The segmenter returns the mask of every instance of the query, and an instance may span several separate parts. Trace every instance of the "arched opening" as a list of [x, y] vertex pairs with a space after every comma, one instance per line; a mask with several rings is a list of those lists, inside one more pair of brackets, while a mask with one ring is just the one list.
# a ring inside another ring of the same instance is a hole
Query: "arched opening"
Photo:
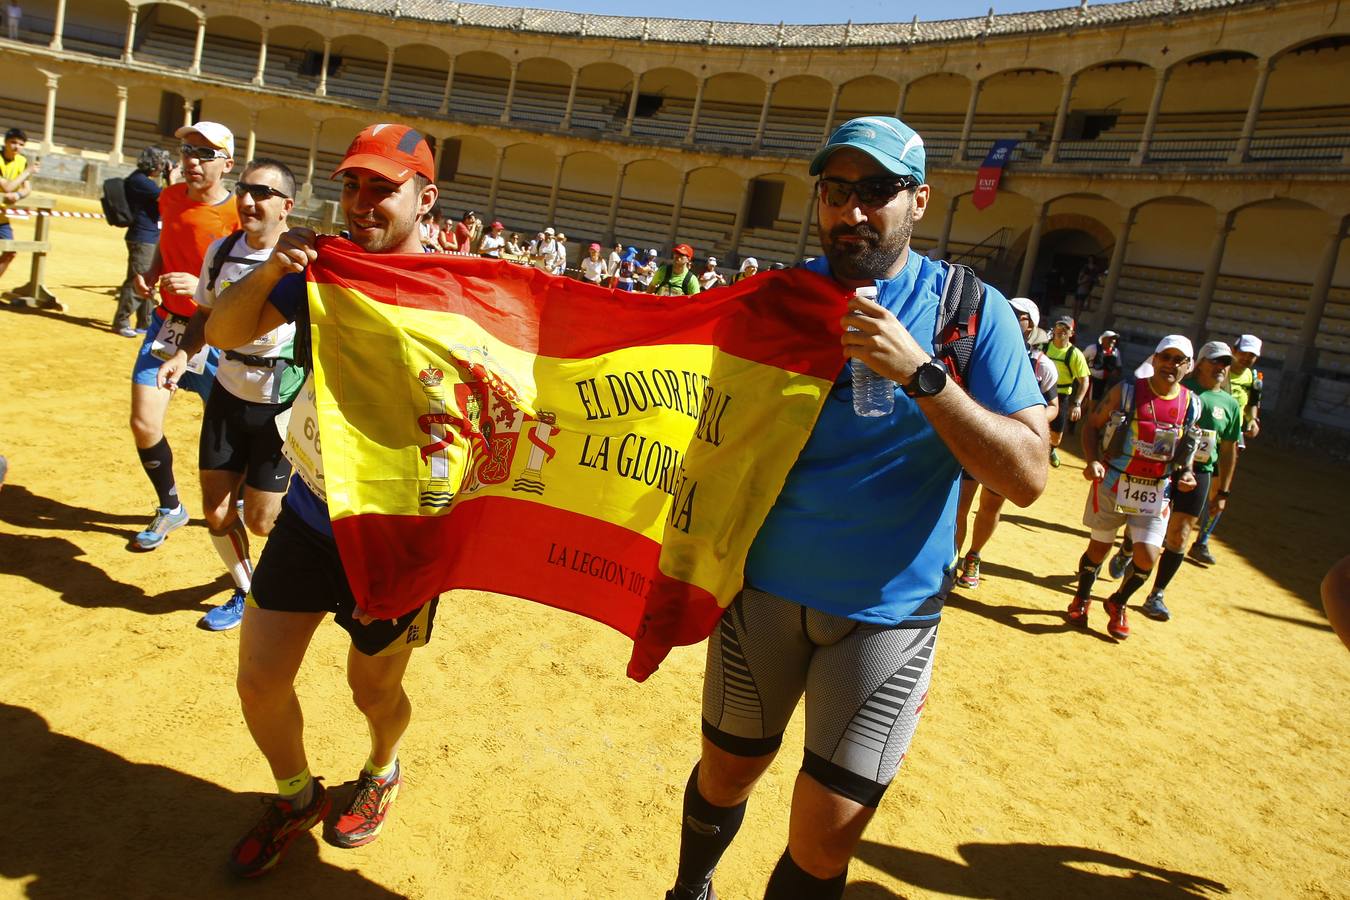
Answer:
[[[124, 49], [128, 19], [128, 6], [124, 3], [110, 3], [105, 0], [67, 0], [62, 39], [63, 49], [108, 58], [120, 58]], [[56, 0], [29, 0], [21, 4], [23, 12], [20, 34], [21, 39], [49, 43], [55, 23]]]
[[378, 101], [381, 93], [387, 57], [387, 48], [383, 43], [365, 35], [346, 35], [334, 39], [331, 46], [326, 91], [329, 96], [344, 98], [362, 103], [373, 104]]
[[1180, 61], [1171, 67], [1149, 154], [1151, 161], [1184, 163], [1226, 161], [1234, 150], [1243, 125], [1257, 75], [1257, 60], [1254, 55], [1241, 51], [1218, 50]]
[[505, 106], [510, 74], [510, 63], [496, 52], [472, 51], [456, 56], [450, 110], [455, 118], [480, 121], [498, 121]]
[[676, 241], [691, 244], [699, 258], [714, 254], [725, 262], [735, 248], [730, 247], [731, 231], [746, 189], [746, 182], [742, 176], [721, 167], [704, 167], [688, 173]]
[[498, 152], [495, 146], [480, 138], [465, 135], [459, 137], [441, 139], [441, 162], [438, 181], [440, 189], [440, 205], [445, 214], [459, 219], [466, 210], [486, 211]]
[[6, 56], [0, 59], [0, 82], [5, 84], [9, 97], [6, 102], [6, 116], [12, 124], [6, 127], [18, 127], [26, 133], [30, 145], [41, 140], [44, 128], [46, 97], [44, 75], [26, 62], [18, 62]]
[[[528, 240], [545, 225], [551, 224], [571, 233], [584, 234], [602, 234], [607, 223], [608, 212], [616, 181], [618, 166], [613, 159], [596, 152], [582, 151], [568, 155], [563, 161], [559, 181], [559, 189], [552, 221], [544, 223], [523, 236]], [[620, 229], [619, 236], [625, 240], [633, 240]]]
[[585, 66], [579, 71], [577, 91], [570, 126], [572, 130], [612, 131], [621, 129], [626, 115], [627, 104], [634, 76], [630, 69], [614, 63], [600, 62]]
[[133, 56], [138, 63], [151, 63], [182, 70], [189, 69], [193, 60], [199, 17], [192, 11], [182, 6], [168, 3], [152, 3], [139, 6], [135, 36], [133, 40]]
[[952, 157], [958, 145], [972, 86], [971, 81], [963, 75], [950, 72], [939, 72], [920, 77], [909, 83], [903, 119], [923, 137], [928, 160], [946, 160]]
[[989, 76], [982, 80], [970, 137], [966, 150], [965, 160], [978, 161], [986, 158], [994, 141], [1000, 139], [1015, 138], [1025, 143], [1046, 144], [1050, 139], [1063, 87], [1063, 75], [1046, 69], [1025, 67], [1006, 70]]
[[734, 255], [728, 253], [728, 261], [738, 261], [748, 256], [755, 256], [764, 270], [774, 262], [795, 265], [803, 215], [807, 212], [807, 200], [811, 193], [811, 186], [797, 177], [776, 173], [755, 176], [743, 189], [748, 192], [746, 220], [738, 246], [734, 248]]
[[208, 19], [201, 62], [201, 71], [205, 74], [211, 74], [247, 83], [251, 81], [256, 73], [262, 34], [261, 27], [255, 22], [235, 16], [218, 16]]
[[438, 110], [445, 90], [449, 58], [444, 50], [427, 44], [407, 44], [394, 49], [394, 62], [386, 108], [406, 110], [414, 114]]
[[1278, 54], [1268, 82], [1248, 155], [1251, 160], [1341, 164], [1350, 148], [1350, 35], [1332, 35], [1299, 44]]
[[615, 234], [627, 236], [651, 247], [663, 248], [674, 211], [673, 207], [681, 173], [665, 162], [646, 159], [630, 162], [625, 170], [615, 226]]
[[805, 150], [819, 146], [826, 129], [826, 117], [833, 94], [833, 85], [817, 76], [790, 76], [775, 83], [764, 132], [763, 146], [768, 149]]
[[264, 72], [264, 83], [268, 88], [312, 92], [316, 89], [322, 68], [324, 39], [318, 32], [298, 26], [287, 25], [270, 29], [267, 36], [268, 52]]
[[503, 159], [496, 204], [491, 213], [502, 221], [508, 230], [523, 231], [535, 230], [544, 226], [539, 222], [545, 211], [541, 202], [549, 196], [558, 162], [557, 155], [545, 146], [531, 143], [520, 143], [507, 147]]
[[899, 101], [900, 85], [893, 80], [874, 75], [869, 75], [854, 79], [841, 86], [835, 120], [836, 125], [857, 117], [877, 115], [888, 116], [894, 115]]
[[566, 106], [571, 80], [571, 67], [556, 59], [537, 57], [521, 61], [517, 71], [517, 81], [510, 112], [511, 121], [546, 127], [555, 127], [561, 122]]
[[[653, 137], [666, 141], [680, 141], [687, 135], [697, 85], [693, 75], [684, 70], [670, 67], [662, 67], [645, 72], [640, 76], [637, 103], [634, 109], [632, 134]], [[626, 119], [627, 106], [623, 112]]]
[[235, 147], [236, 175], [243, 163], [247, 162], [247, 140], [249, 131], [250, 109], [238, 101], [225, 97], [211, 95], [203, 98], [199, 106], [201, 119], [218, 122], [230, 129], [234, 137]]
[[1115, 60], [1096, 64], [1079, 72], [1076, 76], [1056, 162], [1127, 162], [1138, 149], [1156, 81], [1156, 71], [1146, 64], [1129, 60]]
[[[281, 105], [259, 111], [255, 128], [255, 141], [254, 158], [267, 157], [284, 163], [292, 172], [298, 186], [304, 184], [307, 168], [309, 144], [313, 125], [308, 118], [296, 115], [295, 110]], [[312, 187], [313, 195], [321, 199], [335, 199], [338, 193], [336, 183], [329, 178], [333, 169], [322, 170], [316, 159], [315, 174]], [[242, 155], [247, 139], [247, 131], [235, 136]], [[354, 128], [348, 135], [348, 142], [357, 132]]]

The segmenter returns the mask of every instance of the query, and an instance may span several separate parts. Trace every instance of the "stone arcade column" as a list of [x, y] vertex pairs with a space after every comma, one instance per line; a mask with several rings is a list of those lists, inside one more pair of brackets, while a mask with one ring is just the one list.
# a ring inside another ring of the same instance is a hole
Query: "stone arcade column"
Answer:
[[552, 222], [556, 213], [557, 204], [566, 157], [560, 156], [558, 162], [550, 192], [548, 204], [545, 218], [545, 222]]
[[490, 223], [496, 216], [496, 207], [505, 155], [505, 148], [497, 148], [497, 156], [487, 204], [486, 221]]
[[821, 140], [822, 145], [827, 140], [832, 131], [832, 123], [837, 111], [838, 102], [841, 90], [841, 86], [835, 86], [832, 95], [825, 120], [825, 125]]
[[258, 59], [255, 74], [252, 80], [253, 84], [259, 86], [265, 86], [265, 70], [267, 58], [267, 54], [268, 30], [264, 28], [261, 33]]
[[256, 109], [249, 112], [248, 129], [244, 159], [245, 164], [255, 158], [256, 150], [256, 138], [257, 126], [259, 118], [259, 113]]
[[116, 86], [117, 108], [115, 118], [112, 146], [110, 154], [110, 162], [114, 164], [122, 163], [125, 137], [125, 131], [128, 103], [128, 87], [121, 85]]
[[639, 93], [641, 75], [635, 72], [633, 86], [627, 111], [626, 118], [622, 133], [625, 137], [631, 135]]
[[47, 91], [42, 140], [44, 153], [50, 152], [54, 139], [54, 127], [56, 107], [56, 100], [58, 87], [61, 76], [55, 73], [45, 72]]
[[511, 69], [507, 92], [503, 109], [500, 118], [502, 124], [508, 123], [510, 119], [510, 113], [514, 98], [518, 75], [519, 61], [511, 63]]
[[806, 246], [809, 239], [811, 227], [815, 219], [816, 205], [816, 195], [813, 185], [807, 192], [807, 198], [802, 216], [802, 223], [799, 229], [796, 251], [796, 259], [791, 262], [802, 259], [806, 254]]
[[1066, 78], [1057, 111], [1049, 147], [1044, 160], [1047, 165], [1055, 162], [1065, 127], [1073, 89], [1076, 83], [1077, 75], [1071, 75]]
[[441, 100], [437, 110], [437, 114], [443, 116], [448, 114], [455, 68], [455, 57], [450, 56]]
[[619, 165], [614, 192], [609, 209], [605, 232], [606, 242], [612, 246], [615, 241], [615, 233], [618, 209], [624, 180], [628, 163]]
[[322, 120], [312, 122], [311, 134], [304, 180], [298, 201], [306, 204], [313, 194], [313, 182], [317, 153], [317, 148], [322, 124]]
[[766, 86], [766, 91], [759, 117], [753, 144], [754, 149], [758, 149], [762, 146], [767, 122], [767, 118], [770, 110], [772, 99], [776, 84], [771, 84]]
[[701, 107], [707, 79], [701, 79], [698, 84], [692, 109], [690, 123], [684, 138], [684, 144], [692, 144], [695, 140], [698, 121], [701, 113]]
[[1298, 418], [1302, 410], [1317, 360], [1315, 341], [1321, 326], [1341, 246], [1350, 228], [1350, 216], [1343, 216], [1327, 235], [1321, 260], [1314, 276], [1308, 303], [1296, 342], [1289, 350], [1285, 358], [1277, 414], [1280, 419], [1291, 422]]
[[1229, 163], [1240, 163], [1246, 161], [1254, 131], [1258, 121], [1269, 77], [1275, 65], [1270, 58], [1259, 59], [1256, 80], [1241, 134], [1236, 149], [1229, 159]]
[[559, 131], [570, 131], [572, 114], [574, 109], [575, 102], [579, 79], [580, 69], [574, 68], [572, 74], [566, 103], [562, 119], [559, 124]]
[[961, 136], [953, 160], [958, 164], [964, 160], [965, 155], [972, 129], [979, 98], [982, 88], [982, 82], [974, 82], [972, 86], [970, 99], [963, 124]]
[[316, 95], [321, 97], [326, 96], [327, 90], [327, 81], [332, 42], [330, 38], [324, 38], [324, 46], [321, 64], [321, 70], [319, 74], [319, 81], [315, 91]]
[[63, 51], [62, 37], [64, 26], [66, 7], [66, 0], [57, 0], [57, 4], [55, 13], [52, 38], [48, 48], [55, 51]]
[[189, 69], [189, 74], [195, 75], [200, 74], [206, 28], [206, 19], [204, 15], [199, 15], [197, 26], [192, 62]]
[[946, 259], [955, 215], [959, 205], [960, 195], [951, 197], [946, 210], [938, 242], [936, 246], [937, 255], [939, 259]]
[[129, 64], [134, 63], [133, 54], [134, 39], [138, 12], [138, 7], [134, 6], [130, 6], [127, 30], [122, 61]]
[[1048, 209], [1050, 203], [1043, 203], [1039, 207], [1030, 231], [1016, 291], [1016, 296], [1027, 296], [1029, 291], [1036, 261], [1039, 251], [1039, 245]]
[[683, 203], [691, 173], [686, 170], [682, 175], [674, 205], [672, 217], [666, 240], [666, 245], [671, 247], [675, 244], [679, 228]]
[[1121, 220], [1116, 241], [1108, 267], [1103, 288], [1101, 305], [1094, 320], [1098, 333], [1110, 327], [1115, 297], [1126, 260], [1129, 236], [1137, 216], [1137, 207], [1128, 210]]
[[1139, 166], [1145, 163], [1156, 128], [1156, 124], [1168, 80], [1170, 76], [1170, 69], [1158, 69], [1153, 93], [1139, 145], [1131, 161], [1131, 165]]
[[377, 105], [384, 108], [388, 103], [394, 62], [394, 47], [387, 47], [387, 55], [386, 64], [383, 76], [381, 91]]
[[1219, 275], [1225, 250], [1227, 237], [1234, 227], [1237, 211], [1229, 211], [1222, 219], [1212, 239], [1208, 261], [1201, 282], [1195, 308], [1188, 326], [1187, 333], [1194, 335], [1198, 342], [1197, 347], [1206, 340], [1208, 315]]
[[183, 125], [186, 126], [193, 124], [193, 114], [195, 101], [194, 98], [184, 96], [183, 101]]

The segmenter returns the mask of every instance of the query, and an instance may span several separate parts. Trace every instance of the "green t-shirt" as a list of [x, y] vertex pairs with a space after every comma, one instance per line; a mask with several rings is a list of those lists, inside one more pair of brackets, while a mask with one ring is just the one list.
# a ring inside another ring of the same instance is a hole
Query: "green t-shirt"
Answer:
[[[1235, 442], [1240, 439], [1242, 431], [1242, 409], [1232, 395], [1220, 385], [1208, 391], [1204, 391], [1193, 377], [1183, 380], [1183, 385], [1194, 392], [1202, 403], [1202, 413], [1196, 425], [1206, 435], [1201, 450], [1197, 453], [1194, 471], [1213, 473], [1217, 471], [1220, 454], [1220, 447], [1223, 442]], [[1207, 455], [1204, 451], [1207, 443], [1209, 450]]]
[[1072, 392], [1074, 382], [1078, 380], [1087, 380], [1090, 374], [1085, 356], [1073, 343], [1061, 349], [1052, 342], [1046, 344], [1043, 353], [1055, 363], [1058, 375], [1058, 394], [1067, 395]]

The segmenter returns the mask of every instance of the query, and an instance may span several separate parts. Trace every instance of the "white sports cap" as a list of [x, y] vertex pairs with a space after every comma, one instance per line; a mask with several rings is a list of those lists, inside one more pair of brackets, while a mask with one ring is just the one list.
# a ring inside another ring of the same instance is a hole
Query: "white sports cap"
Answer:
[[1009, 303], [1016, 312], [1027, 315], [1034, 329], [1039, 326], [1039, 310], [1035, 302], [1028, 298], [1024, 297], [1014, 297], [1009, 299]]
[[1225, 358], [1231, 360], [1233, 352], [1227, 343], [1219, 341], [1210, 341], [1203, 345], [1198, 352], [1197, 360], [1201, 360]]
[[547, 227], [543, 233], [547, 236], [554, 236], [556, 233], [554, 227]]
[[1194, 359], [1194, 350], [1191, 342], [1186, 336], [1173, 334], [1163, 337], [1155, 349], [1154, 354], [1161, 353], [1169, 349], [1176, 349], [1182, 351], [1188, 359]]
[[1119, 335], [1115, 332], [1111, 330], [1106, 330], [1100, 334], [1099, 341], [1108, 338], [1112, 338], [1119, 339]]
[[1251, 334], [1243, 334], [1237, 340], [1233, 348], [1239, 352], [1250, 352], [1260, 356], [1262, 349], [1262, 340]]
[[181, 140], [192, 134], [197, 134], [209, 144], [219, 150], [223, 151], [233, 157], [235, 147], [233, 134], [229, 128], [222, 124], [210, 121], [200, 121], [194, 124], [181, 127], [174, 132], [174, 136]]

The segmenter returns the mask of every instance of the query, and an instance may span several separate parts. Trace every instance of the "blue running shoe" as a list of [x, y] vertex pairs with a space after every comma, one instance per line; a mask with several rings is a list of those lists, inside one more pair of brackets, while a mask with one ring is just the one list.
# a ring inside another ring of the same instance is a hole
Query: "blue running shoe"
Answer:
[[135, 535], [132, 541], [135, 548], [142, 550], [152, 550], [158, 547], [166, 538], [168, 533], [187, 524], [189, 519], [186, 509], [180, 504], [176, 512], [163, 508], [157, 508], [156, 513], [149, 526], [143, 531]]
[[1125, 571], [1127, 564], [1132, 560], [1124, 554], [1118, 552], [1111, 557], [1108, 566], [1108, 571], [1110, 579], [1115, 580], [1121, 579]]
[[238, 626], [242, 619], [244, 611], [246, 592], [236, 588], [229, 600], [207, 612], [198, 623], [199, 627], [211, 631], [223, 631], [232, 629]]
[[1157, 621], [1167, 622], [1171, 617], [1170, 612], [1164, 602], [1164, 596], [1162, 591], [1155, 591], [1148, 596], [1141, 609], [1146, 616]]

